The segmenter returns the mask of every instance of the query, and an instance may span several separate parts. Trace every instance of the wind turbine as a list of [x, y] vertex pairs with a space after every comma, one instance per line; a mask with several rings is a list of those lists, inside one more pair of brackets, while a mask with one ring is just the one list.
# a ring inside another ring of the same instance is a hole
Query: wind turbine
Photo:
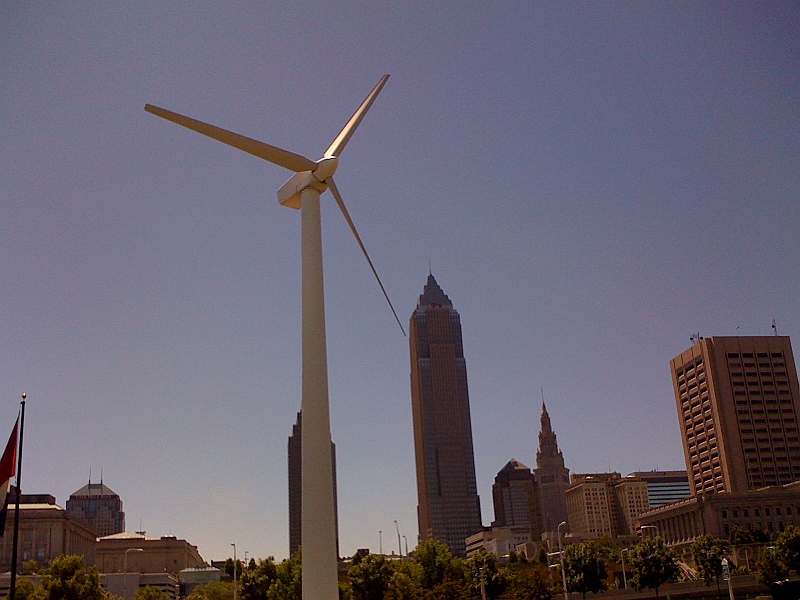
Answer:
[[333, 178], [343, 150], [390, 76], [385, 74], [372, 90], [319, 160], [313, 161], [303, 156], [181, 115], [149, 104], [144, 107], [146, 111], [293, 171], [294, 175], [278, 190], [278, 200], [282, 205], [301, 210], [302, 318], [302, 545], [303, 555], [302, 583], [304, 600], [338, 600], [338, 585], [329, 406], [320, 209], [320, 194], [330, 189], [369, 265], [404, 335], [403, 327], [347, 210]]

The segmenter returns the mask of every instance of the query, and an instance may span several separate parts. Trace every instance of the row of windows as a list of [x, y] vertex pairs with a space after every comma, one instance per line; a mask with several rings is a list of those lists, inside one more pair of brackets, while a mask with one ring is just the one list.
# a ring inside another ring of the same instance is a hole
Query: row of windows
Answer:
[[[770, 353], [764, 352], [760, 352], [755, 355], [759, 358], [769, 358], [770, 356], [773, 358], [782, 358], [784, 353], [780, 352], [774, 352]], [[728, 352], [727, 355], [728, 358], [739, 358], [740, 356], [743, 358], [754, 358], [754, 353], [741, 353], [741, 355], [737, 352]]]

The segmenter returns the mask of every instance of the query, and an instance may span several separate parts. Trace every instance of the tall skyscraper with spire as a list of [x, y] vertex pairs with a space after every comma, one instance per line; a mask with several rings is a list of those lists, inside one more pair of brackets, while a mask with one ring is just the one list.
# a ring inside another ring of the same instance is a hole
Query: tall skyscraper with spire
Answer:
[[419, 536], [421, 540], [433, 538], [447, 544], [455, 555], [466, 556], [465, 538], [482, 529], [480, 504], [476, 482], [466, 366], [463, 350], [460, 316], [430, 273], [410, 322], [411, 383], [413, 422], [417, 475]]
[[569, 471], [565, 466], [563, 456], [558, 447], [556, 434], [553, 432], [549, 415], [543, 401], [541, 419], [541, 429], [539, 435], [539, 449], [536, 457], [537, 467], [534, 471], [539, 488], [542, 525], [544, 531], [557, 531], [559, 523], [567, 520], [566, 490], [569, 485]]

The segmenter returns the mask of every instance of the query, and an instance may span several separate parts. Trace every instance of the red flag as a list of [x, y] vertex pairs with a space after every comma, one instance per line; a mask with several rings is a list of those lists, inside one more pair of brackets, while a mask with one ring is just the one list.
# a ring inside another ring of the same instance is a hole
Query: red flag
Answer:
[[9, 494], [11, 483], [11, 479], [16, 473], [17, 454], [18, 420], [17, 420], [4, 452], [0, 461], [0, 503], [3, 507], [0, 511], [0, 537], [4, 536], [5, 524], [8, 510]]

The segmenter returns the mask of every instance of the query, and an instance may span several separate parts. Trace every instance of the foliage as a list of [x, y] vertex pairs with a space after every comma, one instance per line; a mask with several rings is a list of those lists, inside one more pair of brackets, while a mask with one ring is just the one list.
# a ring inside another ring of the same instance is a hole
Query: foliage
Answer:
[[720, 584], [720, 578], [723, 572], [722, 565], [723, 558], [730, 554], [731, 547], [729, 543], [725, 540], [717, 538], [709, 534], [705, 534], [696, 538], [691, 547], [691, 551], [699, 574], [702, 578], [707, 586], [714, 580], [716, 581], [718, 597], [721, 597]]
[[38, 574], [42, 569], [42, 565], [35, 559], [30, 559], [22, 563], [22, 574]]
[[188, 597], [191, 600], [233, 600], [234, 590], [232, 582], [226, 581], [219, 581], [215, 582], [210, 582], [204, 585], [197, 586]]
[[780, 560], [773, 548], [765, 548], [762, 552], [756, 564], [756, 580], [760, 583], [767, 585], [784, 579], [788, 576], [789, 570], [785, 564]]
[[564, 551], [564, 569], [566, 573], [567, 587], [570, 592], [580, 592], [585, 599], [587, 592], [598, 593], [607, 589], [608, 574], [606, 564], [608, 557], [608, 551], [592, 540], [586, 542], [571, 544]]
[[266, 595], [267, 600], [302, 600], [302, 555], [300, 549], [291, 557], [284, 560], [276, 566], [276, 579], [271, 585]]
[[[233, 578], [234, 572], [234, 561], [232, 558], [228, 558], [227, 557], [223, 571], [230, 577]], [[241, 578], [243, 570], [243, 565], [242, 561], [237, 558], [235, 562], [236, 570], [236, 578], [237, 580]]]
[[[506, 588], [506, 579], [505, 574], [498, 569], [497, 558], [494, 554], [488, 553], [481, 549], [472, 556], [466, 563], [466, 567], [471, 587], [473, 591], [473, 595], [481, 596], [481, 582], [483, 582], [485, 597], [490, 600], [494, 600], [502, 595]], [[509, 559], [509, 565], [514, 565]]]
[[[16, 600], [34, 600], [43, 597], [44, 595], [43, 591], [40, 586], [36, 586], [30, 579], [23, 577], [16, 579], [15, 596]], [[10, 592], [6, 596], [6, 598], [10, 598]]]
[[800, 528], [790, 524], [776, 539], [774, 549], [776, 557], [791, 570], [800, 570]]
[[509, 570], [506, 576], [506, 590], [499, 600], [553, 600], [553, 590], [552, 573], [542, 564], [521, 569]]
[[633, 575], [629, 580], [638, 591], [644, 588], [653, 589], [658, 598], [658, 588], [663, 584], [676, 581], [679, 573], [679, 569], [674, 553], [669, 550], [661, 537], [645, 538], [634, 546], [629, 553]]
[[413, 568], [419, 565], [414, 565], [410, 568], [404, 568], [404, 565], [395, 570], [387, 584], [385, 600], [419, 600], [423, 597], [424, 593], [419, 583], [421, 576], [421, 570], [418, 569], [419, 573], [415, 574]]
[[536, 560], [540, 563], [546, 566], [549, 565], [549, 562], [546, 548], [542, 545], [539, 549]]
[[360, 563], [352, 564], [348, 571], [352, 594], [354, 600], [383, 600], [394, 572], [392, 565], [381, 555], [369, 554]]
[[239, 587], [238, 591], [242, 600], [262, 600], [267, 597], [267, 594], [270, 587], [277, 579], [277, 566], [274, 562], [274, 557], [270, 556], [265, 559], [261, 559], [257, 562], [252, 558], [247, 569], [243, 572], [239, 583]]
[[155, 586], [145, 586], [137, 590], [135, 596], [135, 600], [168, 600], [168, 596], [159, 588]]
[[438, 586], [449, 582], [466, 583], [465, 572], [463, 562], [459, 558], [454, 557], [446, 545], [432, 539], [428, 539], [419, 544], [415, 550], [413, 559], [422, 569], [420, 584], [425, 590], [432, 590]]
[[49, 600], [104, 600], [105, 594], [100, 584], [99, 572], [93, 567], [85, 567], [83, 557], [75, 555], [62, 555], [53, 560], [43, 576], [42, 585], [43, 597]]
[[734, 528], [731, 533], [731, 543], [734, 545], [760, 544], [769, 542], [771, 538], [770, 534], [757, 525], [751, 527], [739, 526]]

